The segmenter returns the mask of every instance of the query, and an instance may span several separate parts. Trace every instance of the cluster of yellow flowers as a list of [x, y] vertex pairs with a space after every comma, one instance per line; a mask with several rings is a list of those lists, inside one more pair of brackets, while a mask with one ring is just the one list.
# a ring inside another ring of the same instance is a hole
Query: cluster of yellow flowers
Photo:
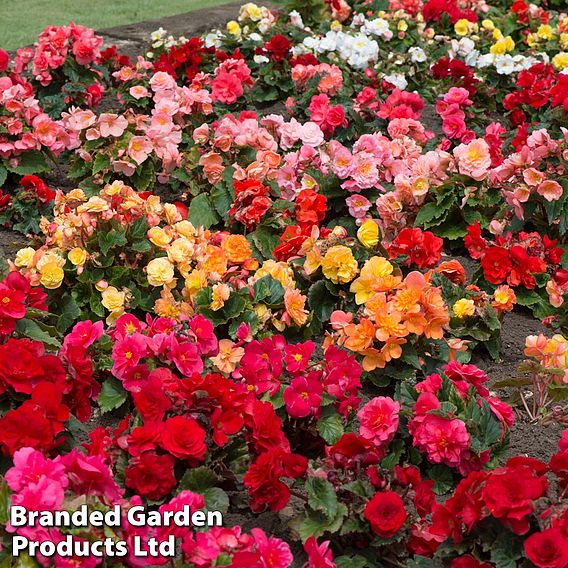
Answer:
[[527, 44], [532, 48], [542, 47], [543, 44], [558, 41], [558, 46], [562, 51], [552, 58], [552, 62], [555, 67], [560, 70], [568, 67], [568, 53], [565, 51], [568, 50], [568, 16], [559, 21], [557, 28], [547, 24], [541, 24], [535, 32], [528, 34], [527, 39]]
[[19, 250], [13, 263], [15, 267], [26, 274], [33, 285], [42, 285], [49, 289], [56, 289], [62, 284], [64, 277], [64, 267], [76, 267], [78, 275], [82, 272], [88, 262], [96, 268], [99, 254], [88, 250], [88, 242], [102, 222], [114, 220], [120, 223], [127, 221], [131, 223], [145, 215], [150, 222], [160, 222], [162, 218], [173, 220], [179, 215], [174, 205], [161, 205], [159, 197], [153, 196], [144, 201], [133, 189], [118, 181], [104, 187], [98, 196], [88, 198], [80, 188], [64, 194], [58, 190], [55, 201], [55, 216], [52, 222], [42, 219], [41, 228], [46, 237], [45, 244], [37, 250], [29, 246]]
[[238, 21], [234, 20], [229, 21], [226, 26], [226, 30], [228, 34], [238, 39], [244, 35], [246, 36], [257, 30], [262, 33], [266, 33], [275, 23], [275, 17], [269, 9], [263, 6], [259, 6], [251, 2], [241, 5], [238, 18]]
[[[292, 269], [286, 263], [267, 260], [261, 266], [253, 256], [250, 244], [244, 235], [210, 231], [195, 227], [191, 222], [182, 218], [175, 205], [161, 202], [157, 195], [144, 199], [130, 187], [121, 182], [115, 182], [104, 187], [97, 196], [87, 198], [82, 190], [76, 189], [65, 195], [58, 193], [55, 208], [55, 217], [52, 222], [42, 221], [42, 228], [46, 237], [45, 244], [38, 249], [27, 247], [19, 250], [12, 265], [28, 276], [32, 284], [54, 289], [61, 286], [65, 277], [65, 269], [79, 276], [83, 271], [101, 268], [101, 254], [96, 237], [116, 226], [127, 227], [126, 234], [137, 220], [144, 218], [149, 228], [142, 238], [148, 240], [147, 254], [139, 253], [125, 245], [120, 252], [120, 263], [134, 270], [144, 271], [149, 286], [162, 288], [154, 307], [155, 314], [162, 316], [175, 317], [193, 314], [195, 295], [204, 288], [212, 286], [212, 300], [209, 308], [214, 311], [222, 309], [233, 291], [254, 283], [268, 274], [281, 283], [285, 291], [285, 313], [275, 313], [262, 303], [254, 307], [261, 324], [271, 323], [281, 330], [288, 325], [304, 325], [309, 317], [305, 308], [306, 298], [297, 290]], [[131, 291], [125, 288], [121, 290], [111, 285], [103, 278], [94, 286], [101, 294], [101, 303], [110, 312], [106, 322], [111, 323], [124, 313], [132, 297]], [[183, 286], [179, 292], [178, 281], [183, 278]]]
[[466, 290], [475, 292], [475, 299], [469, 298], [463, 298], [455, 302], [452, 307], [452, 314], [459, 319], [470, 317], [475, 315], [477, 311], [477, 307], [483, 307], [486, 303], [490, 303], [498, 315], [511, 311], [516, 303], [516, 296], [514, 290], [507, 285], [500, 285], [491, 296], [481, 291], [475, 286], [467, 286]]

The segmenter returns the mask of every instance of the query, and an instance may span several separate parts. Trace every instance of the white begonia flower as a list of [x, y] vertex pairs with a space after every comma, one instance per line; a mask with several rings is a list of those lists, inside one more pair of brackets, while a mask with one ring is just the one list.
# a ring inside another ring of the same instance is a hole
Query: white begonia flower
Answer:
[[509, 75], [515, 72], [516, 68], [515, 62], [514, 62], [512, 57], [508, 54], [504, 54], [506, 55], [497, 56], [495, 63], [495, 67], [498, 74], [503, 75]]
[[477, 64], [476, 67], [479, 68], [485, 68], [490, 66], [494, 64], [495, 60], [495, 55], [490, 53], [486, 54], [482, 54], [477, 60]]
[[296, 27], [300, 28], [300, 29], [304, 28], [304, 25], [302, 17], [296, 10], [292, 10], [289, 15], [291, 24]]
[[415, 46], [410, 48], [409, 48], [408, 52], [410, 55], [412, 63], [413, 62], [420, 63], [425, 62], [427, 58], [426, 54], [422, 48]]
[[389, 25], [387, 21], [381, 18], [377, 18], [370, 21], [366, 21], [362, 27], [362, 31], [378, 36], [383, 37], [392, 36], [392, 32], [390, 30]]
[[213, 47], [218, 48], [222, 45], [220, 34], [218, 31], [207, 34], [204, 39], [205, 47], [209, 48]]
[[408, 83], [403, 73], [396, 73], [394, 74], [386, 75], [383, 77], [385, 81], [389, 82], [397, 88], [401, 90], [405, 90], [408, 85]]

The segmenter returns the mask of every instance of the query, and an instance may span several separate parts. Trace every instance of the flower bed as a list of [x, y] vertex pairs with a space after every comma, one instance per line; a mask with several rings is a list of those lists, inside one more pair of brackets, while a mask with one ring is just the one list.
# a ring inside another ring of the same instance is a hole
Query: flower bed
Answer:
[[[261, 567], [519, 567], [560, 568], [568, 566], [568, 434], [563, 433], [551, 458], [512, 454], [508, 446], [517, 424], [566, 424], [568, 367], [568, 257], [565, 253], [568, 211], [568, 16], [560, 6], [477, 0], [361, 2], [313, 2], [285, 12], [246, 3], [235, 20], [200, 37], [176, 38], [161, 29], [150, 35], [148, 52], [132, 60], [88, 29], [73, 24], [45, 29], [33, 48], [19, 49], [13, 60], [0, 49], [0, 224], [27, 236], [29, 243], [10, 258], [0, 284], [0, 525], [0, 561], [8, 563], [17, 551], [21, 565], [159, 565]], [[545, 326], [519, 343], [526, 360], [507, 377], [482, 370], [500, 365], [508, 317], [520, 314]], [[105, 526], [17, 525], [9, 512], [19, 505], [29, 512], [86, 511], [120, 519]], [[188, 510], [194, 517], [221, 512], [223, 526], [137, 524], [136, 506], [161, 518]], [[52, 165], [64, 170], [74, 189], [64, 191], [45, 182]], [[174, 556], [154, 545], [174, 541]], [[267, 514], [279, 524], [277, 530], [261, 522]]]

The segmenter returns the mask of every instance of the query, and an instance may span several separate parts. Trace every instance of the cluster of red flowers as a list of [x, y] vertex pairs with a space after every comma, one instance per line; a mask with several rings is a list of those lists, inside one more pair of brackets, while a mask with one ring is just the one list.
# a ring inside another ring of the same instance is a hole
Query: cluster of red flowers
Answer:
[[154, 68], [155, 72], [162, 71], [169, 73], [175, 79], [182, 69], [189, 83], [192, 81], [196, 74], [200, 72], [200, 67], [206, 57], [215, 55], [216, 51], [214, 47], [206, 47], [202, 39], [198, 37], [193, 37], [180, 45], [171, 47], [167, 52], [161, 54], [154, 64]]
[[268, 41], [264, 44], [263, 48], [257, 49], [257, 54], [265, 55], [275, 62], [279, 63], [289, 58], [292, 45], [288, 38], [280, 34], [276, 34]]
[[114, 44], [101, 51], [99, 61], [99, 63], [105, 66], [111, 70], [116, 71], [125, 66], [131, 66], [132, 64], [130, 57], [126, 54], [119, 53], [117, 48]]
[[[101, 337], [103, 330], [102, 321], [97, 324], [88, 321], [77, 324], [66, 338], [58, 355], [46, 354], [44, 343], [25, 338], [17, 339], [10, 337], [0, 347], [0, 393], [32, 395], [20, 405], [6, 413], [0, 421], [2, 433], [0, 439], [1, 448], [11, 455], [20, 448], [27, 447], [47, 451], [59, 445], [64, 440], [58, 436], [64, 429], [64, 424], [71, 411], [79, 420], [86, 421], [90, 416], [91, 409], [90, 401], [96, 399], [100, 391], [100, 384], [94, 379], [94, 370], [89, 347]], [[36, 309], [45, 309], [45, 293], [39, 288], [29, 289], [29, 284], [18, 272], [12, 272], [0, 286], [3, 291], [1, 306], [13, 305], [16, 319], [21, 319], [25, 314], [25, 303]]]
[[20, 185], [23, 189], [43, 203], [48, 203], [55, 199], [56, 193], [48, 187], [46, 183], [40, 178], [34, 175], [26, 175], [21, 178]]
[[524, 113], [520, 107], [526, 105], [535, 109], [539, 109], [550, 103], [551, 108], [562, 107], [568, 113], [568, 75], [556, 72], [551, 64], [538, 63], [519, 73], [516, 84], [518, 90], [507, 94], [503, 101], [504, 109], [511, 111], [515, 111], [513, 119], [516, 124], [527, 121]]
[[341, 104], [331, 106], [329, 96], [323, 94], [314, 95], [311, 100], [308, 109], [311, 121], [315, 122], [321, 129], [326, 136], [331, 136], [338, 127], [348, 127], [348, 122], [344, 110]]
[[445, 14], [450, 18], [452, 23], [456, 23], [459, 19], [466, 19], [474, 23], [477, 23], [477, 14], [472, 10], [463, 10], [458, 4], [458, 0], [428, 0], [428, 2], [424, 5], [422, 13], [425, 21], [430, 22], [439, 22]]
[[557, 477], [560, 492], [564, 490], [568, 481], [568, 456], [566, 436], [562, 438], [558, 453], [551, 458], [548, 466], [537, 459], [525, 457], [512, 457], [504, 467], [493, 470], [473, 472], [458, 485], [452, 497], [443, 504], [439, 504], [434, 508], [432, 533], [447, 537], [451, 535], [458, 545], [467, 535], [472, 534], [488, 519], [495, 519], [516, 535], [526, 535], [531, 528], [533, 516], [538, 515], [540, 499], [549, 498], [552, 506], [539, 517], [542, 529], [538, 532], [533, 532], [524, 542], [526, 555], [536, 568], [564, 568], [568, 563], [568, 514], [561, 505], [557, 506], [549, 491], [549, 482], [546, 476], [551, 473]]
[[247, 179], [243, 181], [234, 180], [233, 184], [235, 192], [235, 200], [229, 210], [229, 216], [241, 223], [249, 230], [253, 229], [259, 222], [272, 205], [272, 200], [269, 195], [269, 188], [263, 185], [260, 181], [253, 179]]
[[394, 89], [389, 95], [384, 102], [380, 104], [378, 116], [386, 120], [392, 120], [398, 118], [403, 118], [416, 120], [420, 120], [422, 110], [424, 109], [424, 100], [416, 93]]
[[27, 279], [17, 272], [10, 272], [8, 276], [0, 283], [0, 337], [8, 335], [14, 331], [16, 327], [16, 322], [24, 318], [28, 307], [44, 311], [47, 311], [47, 306], [45, 302], [47, 296], [41, 288], [31, 286]]
[[444, 378], [439, 374], [432, 374], [416, 385], [418, 396], [412, 407], [413, 416], [408, 425], [408, 429], [413, 438], [413, 445], [425, 453], [431, 463], [441, 463], [457, 468], [464, 475], [470, 471], [479, 469], [491, 459], [490, 449], [473, 443], [472, 436], [464, 419], [467, 412], [461, 417], [453, 413], [445, 413], [442, 409], [442, 403], [448, 395], [448, 385], [452, 386], [466, 409], [471, 404], [469, 411], [489, 412], [488, 416], [501, 424], [502, 436], [514, 422], [514, 414], [511, 407], [496, 397], [491, 397], [484, 383], [489, 379], [485, 373], [473, 365], [465, 365], [454, 361], [444, 367]]
[[470, 96], [474, 96], [477, 90], [476, 86], [479, 80], [475, 78], [473, 70], [460, 59], [445, 57], [441, 57], [432, 65], [430, 69], [434, 78], [440, 80], [451, 79], [451, 86], [462, 87], [469, 91]]
[[394, 259], [401, 255], [407, 256], [404, 262], [405, 266], [414, 264], [420, 268], [431, 268], [438, 264], [441, 259], [443, 240], [429, 231], [423, 231], [419, 228], [404, 228], [390, 244], [387, 248], [390, 258]]
[[327, 209], [327, 198], [323, 195], [311, 189], [304, 189], [297, 195], [294, 206], [294, 211], [296, 218], [301, 225], [308, 225], [310, 226], [317, 225], [324, 220]]
[[[280, 243], [274, 249], [273, 254], [275, 259], [281, 261], [285, 261], [290, 259], [298, 254], [305, 240], [310, 237], [313, 225], [307, 224], [302, 224], [300, 225], [288, 225], [280, 237]], [[320, 235], [323, 239], [331, 233], [331, 229], [321, 228], [320, 231]]]
[[506, 281], [511, 286], [515, 287], [521, 285], [528, 289], [533, 289], [536, 285], [535, 274], [544, 274], [549, 269], [555, 270], [558, 266], [564, 253], [564, 249], [556, 246], [557, 242], [535, 232], [531, 233], [521, 232], [515, 236], [509, 232], [504, 236], [498, 235], [493, 242], [488, 241], [482, 236], [480, 224], [476, 221], [473, 225], [467, 227], [467, 236], [463, 239], [471, 257], [475, 259], [480, 259], [486, 280], [492, 284], [498, 285]]
[[517, 17], [517, 21], [521, 24], [529, 24], [530, 19], [537, 21], [545, 25], [550, 23], [550, 13], [546, 11], [543, 7], [531, 3], [530, 5], [524, 0], [517, 0], [512, 3], [511, 10]]

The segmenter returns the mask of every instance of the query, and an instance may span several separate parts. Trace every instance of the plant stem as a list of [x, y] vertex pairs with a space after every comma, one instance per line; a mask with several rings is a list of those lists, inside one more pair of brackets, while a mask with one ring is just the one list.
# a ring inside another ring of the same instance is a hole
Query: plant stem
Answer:
[[521, 390], [519, 393], [520, 395], [521, 400], [528, 415], [532, 422], [534, 419], [534, 417], [529, 409], [525, 399], [524, 395]]

